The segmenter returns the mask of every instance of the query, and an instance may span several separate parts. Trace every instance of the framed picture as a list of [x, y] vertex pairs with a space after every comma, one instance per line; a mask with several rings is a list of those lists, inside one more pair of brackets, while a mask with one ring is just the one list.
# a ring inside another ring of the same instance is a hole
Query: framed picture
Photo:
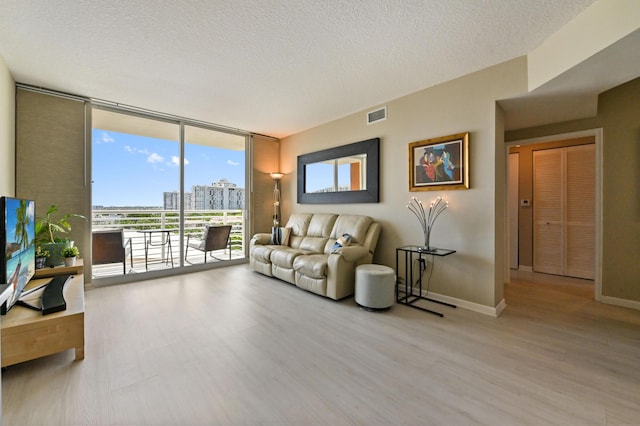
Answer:
[[409, 191], [415, 191], [469, 189], [469, 132], [409, 143]]

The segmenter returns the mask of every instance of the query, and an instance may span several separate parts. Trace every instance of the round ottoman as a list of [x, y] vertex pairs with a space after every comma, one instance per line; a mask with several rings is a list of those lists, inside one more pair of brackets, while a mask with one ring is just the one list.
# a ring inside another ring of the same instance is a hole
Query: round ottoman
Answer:
[[389, 309], [393, 305], [395, 296], [395, 286], [396, 278], [394, 270], [387, 266], [371, 264], [357, 266], [355, 274], [355, 300], [358, 305], [364, 309], [373, 311]]

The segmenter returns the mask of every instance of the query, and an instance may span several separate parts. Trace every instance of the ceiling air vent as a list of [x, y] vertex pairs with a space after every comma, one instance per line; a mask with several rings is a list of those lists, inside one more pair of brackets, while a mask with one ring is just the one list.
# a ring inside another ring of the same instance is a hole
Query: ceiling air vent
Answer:
[[376, 110], [368, 112], [367, 115], [367, 125], [372, 124], [377, 122], [386, 120], [387, 118], [387, 108], [386, 106]]

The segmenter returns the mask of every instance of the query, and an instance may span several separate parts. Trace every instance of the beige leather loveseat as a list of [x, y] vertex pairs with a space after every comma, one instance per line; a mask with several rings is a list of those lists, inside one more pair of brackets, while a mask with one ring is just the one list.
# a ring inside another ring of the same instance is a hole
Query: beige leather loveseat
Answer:
[[[358, 265], [371, 263], [380, 232], [380, 224], [373, 221], [372, 217], [362, 215], [293, 213], [284, 228], [290, 230], [288, 241], [280, 245], [270, 244], [272, 235], [264, 233], [255, 235], [250, 242], [250, 265], [252, 269], [265, 275], [276, 277], [304, 289], [335, 300], [354, 295], [355, 269]], [[336, 240], [346, 234], [350, 235], [350, 241], [341, 247], [335, 247]]]

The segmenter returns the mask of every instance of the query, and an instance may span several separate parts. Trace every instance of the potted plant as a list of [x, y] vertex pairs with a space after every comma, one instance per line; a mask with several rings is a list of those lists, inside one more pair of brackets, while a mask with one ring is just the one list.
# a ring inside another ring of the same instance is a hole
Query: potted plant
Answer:
[[61, 215], [57, 206], [54, 204], [49, 207], [44, 217], [38, 217], [35, 225], [36, 241], [42, 248], [50, 253], [47, 259], [47, 266], [57, 266], [63, 264], [62, 250], [66, 247], [70, 247], [74, 244], [61, 236], [71, 231], [71, 225], [68, 220], [73, 217], [77, 218], [86, 219], [85, 217], [79, 214], [71, 213]]
[[77, 247], [75, 246], [70, 246], [72, 247], [67, 247], [62, 250], [62, 255], [64, 259], [64, 262], [65, 266], [73, 266], [75, 263], [77, 256], [79, 256], [79, 251]]
[[35, 253], [35, 268], [38, 269], [42, 269], [45, 267], [47, 258], [50, 254], [48, 250], [44, 250], [39, 244], [36, 248]]

